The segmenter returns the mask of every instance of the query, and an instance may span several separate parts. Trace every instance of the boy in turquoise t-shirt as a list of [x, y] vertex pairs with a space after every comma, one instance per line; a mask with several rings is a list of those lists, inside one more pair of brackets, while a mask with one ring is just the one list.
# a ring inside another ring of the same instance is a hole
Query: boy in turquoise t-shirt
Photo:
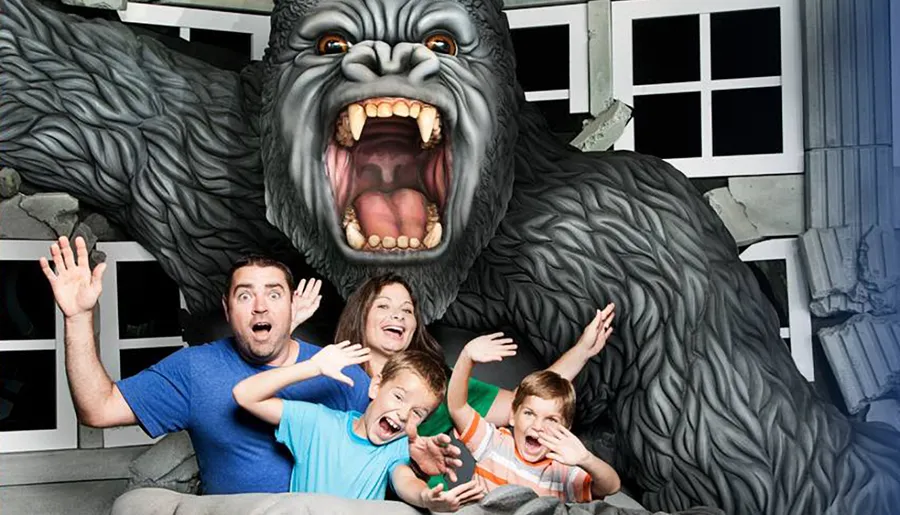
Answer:
[[234, 387], [233, 394], [237, 403], [261, 419], [277, 426], [276, 439], [288, 447], [295, 459], [290, 486], [292, 492], [325, 493], [347, 498], [380, 500], [385, 498], [388, 480], [400, 498], [412, 505], [434, 511], [454, 511], [464, 504], [478, 500], [484, 496], [483, 486], [475, 480], [445, 492], [442, 484], [432, 488], [416, 476], [409, 464], [407, 429], [418, 425], [439, 405], [446, 392], [447, 380], [443, 365], [430, 355], [416, 351], [404, 351], [392, 357], [370, 383], [369, 394], [372, 401], [363, 413], [336, 411], [321, 405], [280, 399], [275, 394], [292, 383], [323, 375], [352, 385], [352, 380], [341, 372], [344, 367], [365, 362], [369, 357], [369, 349], [343, 342], [324, 348], [310, 359], [295, 365], [268, 370], [247, 378]]

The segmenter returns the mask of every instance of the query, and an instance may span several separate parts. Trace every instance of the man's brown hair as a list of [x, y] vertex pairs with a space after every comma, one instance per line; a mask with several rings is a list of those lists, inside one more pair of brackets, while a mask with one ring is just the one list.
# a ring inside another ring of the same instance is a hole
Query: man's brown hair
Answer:
[[393, 284], [402, 285], [410, 294], [413, 305], [416, 328], [412, 336], [408, 350], [416, 350], [432, 354], [437, 360], [443, 360], [443, 353], [435, 339], [430, 335], [421, 320], [419, 305], [411, 287], [402, 276], [395, 274], [386, 274], [370, 278], [365, 282], [350, 295], [341, 314], [337, 325], [334, 342], [348, 341], [368, 346], [365, 333], [366, 319], [372, 305], [384, 287]]
[[416, 350], [406, 350], [393, 355], [385, 364], [381, 373], [381, 384], [383, 385], [395, 377], [403, 370], [408, 370], [419, 376], [425, 383], [431, 392], [436, 395], [439, 401], [443, 400], [446, 394], [447, 385], [448, 381], [444, 363], [430, 353]]
[[279, 261], [265, 256], [257, 255], [249, 255], [239, 259], [234, 263], [229, 271], [225, 289], [222, 297], [226, 299], [230, 296], [235, 273], [242, 268], [252, 266], [263, 268], [268, 267], [278, 268], [284, 275], [289, 290], [288, 294], [292, 294], [295, 288], [295, 284], [293, 275], [290, 269], [283, 263]]
[[512, 405], [514, 413], [529, 395], [548, 400], [557, 400], [561, 406], [561, 414], [563, 425], [570, 429], [574, 420], [575, 406], [575, 391], [572, 383], [555, 372], [548, 370], [542, 370], [530, 374], [524, 378], [516, 389]]

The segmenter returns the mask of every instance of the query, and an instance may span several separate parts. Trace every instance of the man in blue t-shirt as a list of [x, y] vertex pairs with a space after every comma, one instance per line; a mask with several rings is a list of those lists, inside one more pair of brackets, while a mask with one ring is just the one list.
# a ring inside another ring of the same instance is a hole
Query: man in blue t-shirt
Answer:
[[[239, 381], [262, 370], [290, 365], [309, 359], [321, 348], [291, 338], [290, 327], [312, 316], [320, 303], [320, 282], [315, 280], [294, 290], [293, 276], [284, 264], [265, 258], [252, 256], [233, 265], [222, 302], [234, 337], [195, 347], [182, 349], [133, 377], [113, 383], [99, 360], [94, 340], [93, 311], [101, 292], [104, 263], [90, 271], [85, 243], [80, 237], [74, 240], [78, 259], [64, 236], [50, 248], [56, 272], [44, 257], [39, 261], [65, 319], [66, 370], [79, 421], [94, 428], [139, 424], [151, 436], [187, 429], [190, 435], [199, 464], [203, 493], [288, 492], [292, 461], [289, 451], [275, 442], [270, 427], [237, 406], [231, 392]], [[368, 403], [369, 377], [357, 365], [346, 370], [354, 382], [352, 387], [325, 376], [294, 385], [279, 392], [280, 398], [320, 403], [332, 409], [364, 411]], [[409, 451], [424, 473], [434, 475], [447, 472], [460, 465], [457, 448], [448, 445], [446, 438], [412, 438]]]

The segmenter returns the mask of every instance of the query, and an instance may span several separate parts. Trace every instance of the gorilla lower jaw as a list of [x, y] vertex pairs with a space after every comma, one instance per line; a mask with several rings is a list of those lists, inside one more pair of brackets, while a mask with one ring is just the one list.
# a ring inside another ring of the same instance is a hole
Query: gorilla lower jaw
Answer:
[[332, 137], [326, 149], [325, 161], [338, 215], [342, 222], [345, 243], [353, 250], [368, 253], [410, 253], [438, 248], [444, 234], [442, 219], [446, 213], [451, 179], [451, 147], [449, 135], [442, 132], [442, 117], [436, 107], [418, 100], [392, 97], [376, 97], [347, 105], [338, 115]]

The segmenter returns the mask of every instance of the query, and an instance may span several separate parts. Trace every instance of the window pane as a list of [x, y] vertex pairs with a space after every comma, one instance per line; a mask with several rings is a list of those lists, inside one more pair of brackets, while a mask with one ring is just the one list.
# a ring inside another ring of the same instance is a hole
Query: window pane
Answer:
[[581, 113], [573, 114], [569, 112], [569, 99], [564, 100], [544, 101], [531, 103], [540, 110], [546, 119], [550, 127], [551, 131], [564, 141], [569, 143], [581, 130], [583, 121], [590, 118], [590, 113]]
[[32, 430], [49, 430], [56, 429], [56, 350], [43, 350], [39, 351], [0, 351], [0, 432]]
[[774, 76], [781, 76], [781, 52], [780, 13], [778, 8], [716, 13], [711, 14], [711, 74], [713, 79], [723, 79]]
[[634, 117], [635, 151], [666, 159], [673, 158], [701, 157], [700, 92], [687, 93], [634, 96]]
[[700, 56], [699, 15], [694, 15], [633, 20], [633, 81], [635, 85], [696, 81], [700, 80]]
[[120, 351], [120, 370], [122, 379], [132, 376], [152, 365], [158, 362], [167, 356], [181, 349], [181, 347], [158, 347], [156, 348], [130, 349]]
[[209, 53], [220, 58], [213, 62], [228, 59], [234, 63], [227, 69], [240, 69], [251, 61], [252, 53], [252, 41], [251, 34], [245, 33], [210, 30], [191, 28], [190, 33], [191, 44], [205, 46]]
[[156, 261], [147, 262], [117, 262], [118, 282], [119, 323], [119, 336], [123, 339], [180, 336], [179, 312], [180, 300], [177, 286], [162, 270]]
[[712, 91], [713, 140], [713, 155], [718, 156], [782, 153], [783, 141], [781, 87], [777, 87], [736, 90]]
[[550, 26], [515, 29], [510, 32], [516, 57], [517, 77], [524, 91], [532, 91], [569, 89], [569, 30], [568, 25]]
[[37, 260], [26, 261], [0, 261], [0, 340], [22, 340], [55, 339], [55, 303], [50, 285], [43, 273]]
[[774, 260], [769, 260], [750, 262], [747, 263], [750, 268], [756, 277], [763, 293], [766, 297], [773, 305], [778, 315], [779, 323], [779, 327], [789, 327], [787, 283], [786, 274], [786, 261], [782, 259], [776, 259]]

